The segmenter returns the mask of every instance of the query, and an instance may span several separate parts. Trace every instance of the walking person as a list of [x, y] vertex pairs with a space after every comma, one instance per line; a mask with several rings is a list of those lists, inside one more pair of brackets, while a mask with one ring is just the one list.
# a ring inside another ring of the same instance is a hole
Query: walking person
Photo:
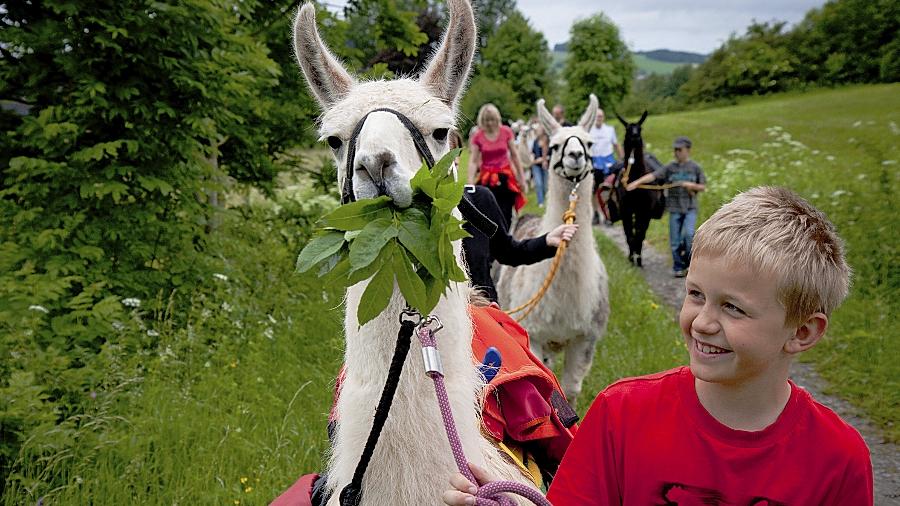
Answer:
[[697, 194], [705, 190], [706, 180], [705, 175], [700, 166], [691, 159], [691, 142], [689, 138], [680, 135], [673, 143], [675, 160], [663, 167], [661, 171], [647, 174], [627, 185], [626, 190], [631, 191], [643, 184], [650, 183], [657, 179], [678, 185], [667, 189], [666, 209], [669, 213], [669, 236], [673, 262], [673, 276], [678, 277], [685, 277], [690, 264], [691, 252], [697, 216]]
[[495, 105], [489, 103], [480, 107], [476, 122], [479, 128], [470, 140], [470, 156], [468, 168], [468, 183], [486, 186], [491, 190], [502, 212], [508, 228], [511, 224], [513, 208], [517, 211], [526, 204], [527, 183], [518, 157], [515, 152], [515, 136], [510, 128], [502, 124], [500, 112]]
[[535, 138], [532, 143], [531, 150], [533, 157], [532, 174], [532, 178], [539, 207], [543, 207], [546, 192], [549, 162], [549, 139], [541, 125], [534, 126]]
[[[609, 224], [610, 218], [601, 193], [597, 191], [605, 182], [606, 178], [611, 174], [611, 168], [616, 162], [616, 154], [620, 160], [625, 157], [622, 147], [618, 142], [615, 130], [612, 125], [605, 124], [605, 114], [602, 109], [598, 109], [596, 120], [589, 133], [593, 143], [591, 150], [592, 163], [594, 168], [594, 197], [592, 202], [595, 210], [594, 221], [598, 225], [601, 214]], [[607, 187], [613, 186], [610, 181]]]

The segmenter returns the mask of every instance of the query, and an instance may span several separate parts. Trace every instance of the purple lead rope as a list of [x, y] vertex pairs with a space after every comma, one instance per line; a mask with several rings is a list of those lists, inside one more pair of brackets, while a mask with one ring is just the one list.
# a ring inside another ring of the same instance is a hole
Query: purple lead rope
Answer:
[[[425, 318], [417, 333], [422, 346], [423, 357], [425, 361], [426, 374], [433, 379], [438, 402], [450, 445], [459, 471], [472, 483], [478, 485], [477, 481], [471, 471], [466, 460], [450, 407], [444, 380], [440, 358], [437, 352], [437, 347], [434, 331], [426, 325], [431, 321]], [[476, 506], [515, 506], [515, 502], [504, 493], [510, 493], [522, 496], [539, 506], [552, 506], [550, 502], [538, 491], [522, 484], [509, 481], [494, 481], [479, 487], [476, 495]]]

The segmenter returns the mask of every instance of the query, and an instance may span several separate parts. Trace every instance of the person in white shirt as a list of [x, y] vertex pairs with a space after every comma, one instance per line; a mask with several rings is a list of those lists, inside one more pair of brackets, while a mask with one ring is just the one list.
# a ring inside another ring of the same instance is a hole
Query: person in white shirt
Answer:
[[609, 220], [601, 194], [597, 190], [604, 181], [611, 173], [611, 168], [616, 162], [616, 153], [620, 159], [624, 157], [623, 148], [619, 145], [614, 127], [605, 123], [605, 115], [603, 109], [598, 109], [595, 125], [591, 129], [589, 133], [593, 142], [591, 150], [594, 172], [594, 197], [593, 202], [595, 213], [595, 223], [599, 223], [599, 211], [603, 213], [607, 221]]

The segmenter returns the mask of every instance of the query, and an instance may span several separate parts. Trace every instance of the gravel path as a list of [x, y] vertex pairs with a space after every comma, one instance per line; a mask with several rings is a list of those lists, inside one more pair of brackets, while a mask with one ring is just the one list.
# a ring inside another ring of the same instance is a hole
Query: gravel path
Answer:
[[[860, 411], [845, 400], [825, 393], [827, 382], [816, 373], [811, 364], [794, 361], [792, 368], [792, 380], [798, 385], [808, 390], [821, 403], [833, 410], [860, 432], [870, 448], [873, 465], [875, 488], [875, 506], [900, 506], [900, 452], [897, 445], [886, 441], [877, 427], [861, 415]], [[680, 307], [685, 293], [683, 279], [673, 278], [671, 271], [671, 259], [669, 254], [657, 251], [645, 243], [643, 251], [643, 273], [646, 280], [657, 295], [677, 311]], [[615, 242], [619, 248], [627, 255], [627, 247], [622, 227], [618, 223], [613, 226], [594, 226], [600, 231]]]

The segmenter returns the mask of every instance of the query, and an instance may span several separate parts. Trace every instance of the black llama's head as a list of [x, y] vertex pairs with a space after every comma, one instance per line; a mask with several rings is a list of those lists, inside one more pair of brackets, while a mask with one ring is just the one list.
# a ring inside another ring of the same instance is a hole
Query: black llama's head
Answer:
[[638, 121], [634, 123], [630, 123], [617, 113], [616, 116], [625, 128], [624, 146], [625, 156], [627, 157], [631, 156], [635, 149], [643, 148], [643, 141], [641, 135], [642, 125], [648, 115], [648, 111], [645, 110]]

